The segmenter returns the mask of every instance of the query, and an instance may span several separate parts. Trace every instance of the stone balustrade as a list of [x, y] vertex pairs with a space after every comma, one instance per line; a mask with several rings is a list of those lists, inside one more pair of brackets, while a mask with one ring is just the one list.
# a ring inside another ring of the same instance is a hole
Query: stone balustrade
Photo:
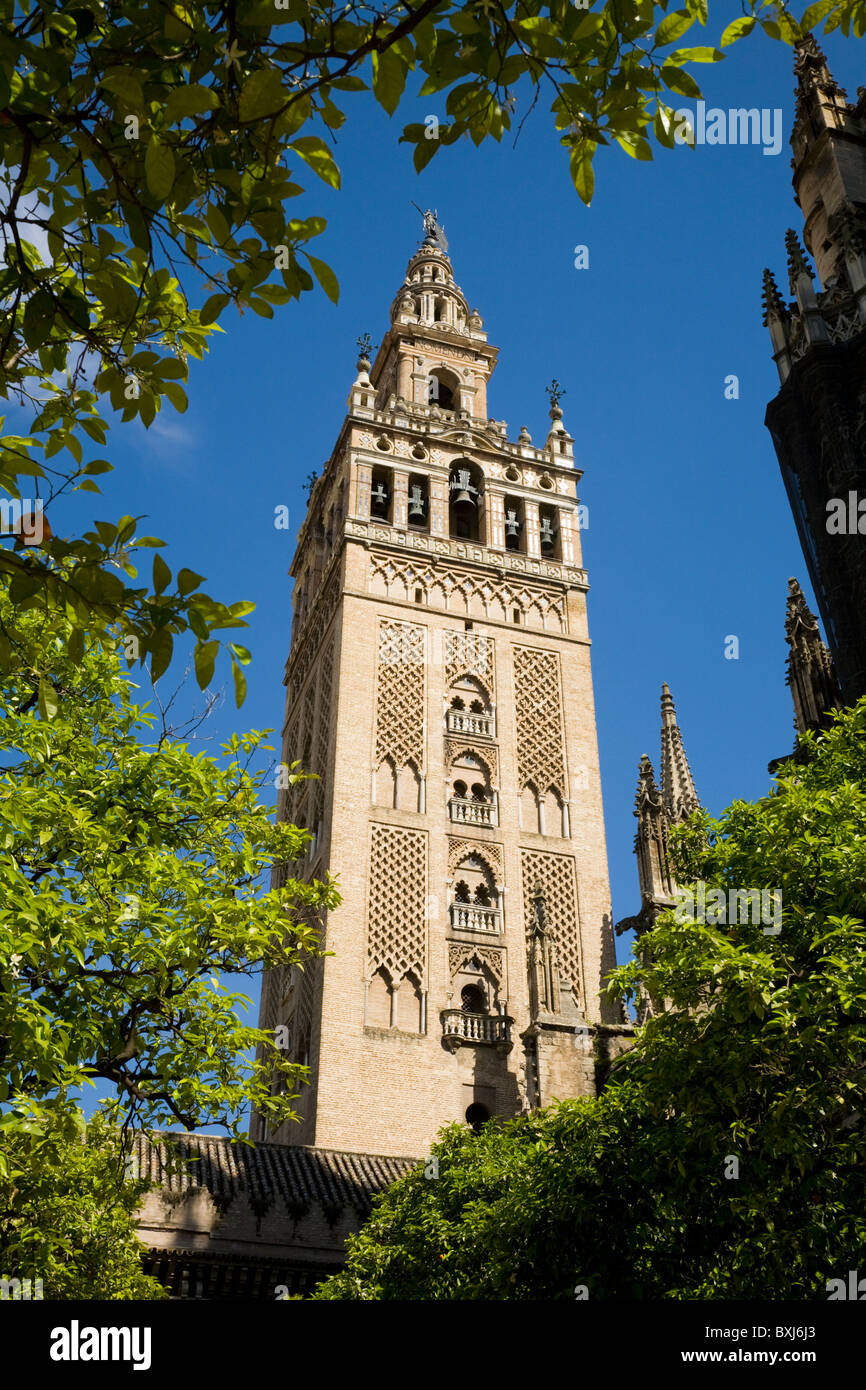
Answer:
[[510, 1030], [513, 1020], [505, 1015], [495, 1014], [490, 1015], [467, 1012], [461, 1009], [450, 1009], [441, 1011], [440, 1017], [444, 1039], [456, 1046], [463, 1044], [511, 1044]]
[[502, 931], [500, 910], [496, 907], [477, 904], [469, 904], [453, 903], [449, 909], [451, 927], [456, 930], [492, 934], [498, 934]]
[[498, 823], [497, 807], [495, 802], [485, 802], [474, 800], [469, 798], [451, 797], [448, 804], [450, 819], [453, 823], [495, 827]]
[[446, 727], [448, 732], [461, 735], [480, 736], [491, 738], [495, 738], [495, 715], [454, 709], [448, 709], [446, 716]]

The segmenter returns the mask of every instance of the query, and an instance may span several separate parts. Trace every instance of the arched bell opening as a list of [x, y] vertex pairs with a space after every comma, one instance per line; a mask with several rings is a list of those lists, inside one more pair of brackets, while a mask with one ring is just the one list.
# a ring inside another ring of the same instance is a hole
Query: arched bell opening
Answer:
[[428, 380], [428, 403], [432, 406], [438, 406], [441, 410], [455, 411], [459, 406], [460, 402], [459, 389], [460, 383], [456, 373], [445, 367], [437, 367], [431, 370]]
[[468, 460], [460, 459], [452, 467], [449, 480], [449, 532], [452, 538], [475, 540], [480, 539], [480, 521], [483, 491], [483, 475], [479, 467]]
[[371, 486], [370, 507], [371, 517], [388, 522], [392, 521], [393, 495], [393, 479], [391, 470], [377, 467], [373, 469]]
[[408, 524], [411, 528], [426, 530], [429, 526], [429, 479], [422, 475], [411, 474], [408, 481], [408, 497], [407, 518]]
[[506, 550], [513, 552], [525, 552], [525, 516], [523, 500], [517, 498], [506, 496], [504, 500], [504, 521], [505, 543]]
[[561, 537], [558, 511], [556, 507], [542, 503], [539, 507], [539, 541], [541, 553], [545, 558], [554, 559], [561, 559]]

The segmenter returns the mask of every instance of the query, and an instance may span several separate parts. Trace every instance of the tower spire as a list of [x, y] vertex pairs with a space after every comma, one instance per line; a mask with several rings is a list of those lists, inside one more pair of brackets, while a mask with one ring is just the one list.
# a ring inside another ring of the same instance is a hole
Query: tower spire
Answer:
[[794, 45], [795, 51], [794, 73], [797, 80], [795, 116], [795, 122], [808, 121], [816, 114], [825, 119], [828, 112], [844, 110], [847, 100], [847, 93], [835, 80], [830, 71], [826, 56], [818, 44], [813, 33], [809, 32]]
[[769, 268], [764, 268], [763, 275], [763, 291], [762, 295], [763, 321], [764, 326], [768, 326], [772, 318], [784, 319], [786, 312], [786, 307], [782, 298], [778, 285], [772, 272]]
[[669, 821], [675, 823], [685, 819], [700, 806], [678, 723], [673, 699], [668, 685], [664, 683], [662, 687], [661, 700], [662, 727], [661, 732], [661, 761], [662, 795], [664, 811]]
[[795, 726], [798, 734], [825, 726], [827, 712], [840, 704], [834, 669], [829, 650], [820, 636], [817, 618], [810, 609], [798, 581], [793, 577], [788, 580], [785, 631], [789, 650], [786, 681], [791, 690], [795, 713]]

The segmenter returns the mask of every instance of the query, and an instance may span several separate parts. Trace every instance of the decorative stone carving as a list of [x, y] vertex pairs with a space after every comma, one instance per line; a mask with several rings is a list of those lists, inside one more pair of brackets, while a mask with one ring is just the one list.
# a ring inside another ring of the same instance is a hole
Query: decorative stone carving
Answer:
[[536, 919], [535, 895], [540, 887], [543, 892], [546, 905], [546, 928], [555, 945], [560, 964], [562, 988], [569, 980], [575, 1004], [581, 1005], [582, 977], [578, 925], [575, 865], [573, 857], [523, 849], [520, 853], [525, 927], [528, 950]]
[[383, 966], [394, 982], [410, 973], [414, 974], [422, 989], [426, 989], [427, 971], [427, 833], [380, 824], [371, 826], [368, 927], [368, 978]]
[[469, 855], [474, 855], [485, 862], [490, 870], [497, 888], [502, 888], [504, 880], [502, 853], [502, 847], [498, 844], [485, 841], [481, 843], [463, 839], [448, 838], [448, 860], [449, 876], [453, 877], [460, 863]]
[[533, 648], [517, 647], [514, 652], [515, 704], [517, 735], [518, 780], [520, 791], [531, 782], [541, 795], [553, 787], [564, 801], [567, 796], [567, 780], [564, 750], [564, 734], [559, 659], [556, 653]]
[[425, 764], [424, 750], [425, 710], [425, 645], [426, 629], [418, 625], [383, 619], [379, 622], [378, 641], [375, 762], [377, 766], [390, 756], [397, 768], [412, 763], [419, 774], [423, 775]]

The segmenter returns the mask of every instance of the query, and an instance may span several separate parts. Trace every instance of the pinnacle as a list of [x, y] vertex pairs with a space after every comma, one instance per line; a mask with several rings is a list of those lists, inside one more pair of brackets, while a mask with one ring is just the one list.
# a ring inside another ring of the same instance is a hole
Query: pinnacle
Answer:
[[682, 819], [700, 806], [678, 724], [674, 702], [668, 684], [664, 683], [662, 687], [661, 704], [662, 723], [661, 738], [661, 764], [662, 794], [665, 811], [672, 822]]
[[775, 278], [770, 268], [764, 268], [763, 275], [763, 291], [762, 295], [763, 313], [763, 323], [766, 327], [771, 316], [783, 316], [785, 312], [785, 306]]

